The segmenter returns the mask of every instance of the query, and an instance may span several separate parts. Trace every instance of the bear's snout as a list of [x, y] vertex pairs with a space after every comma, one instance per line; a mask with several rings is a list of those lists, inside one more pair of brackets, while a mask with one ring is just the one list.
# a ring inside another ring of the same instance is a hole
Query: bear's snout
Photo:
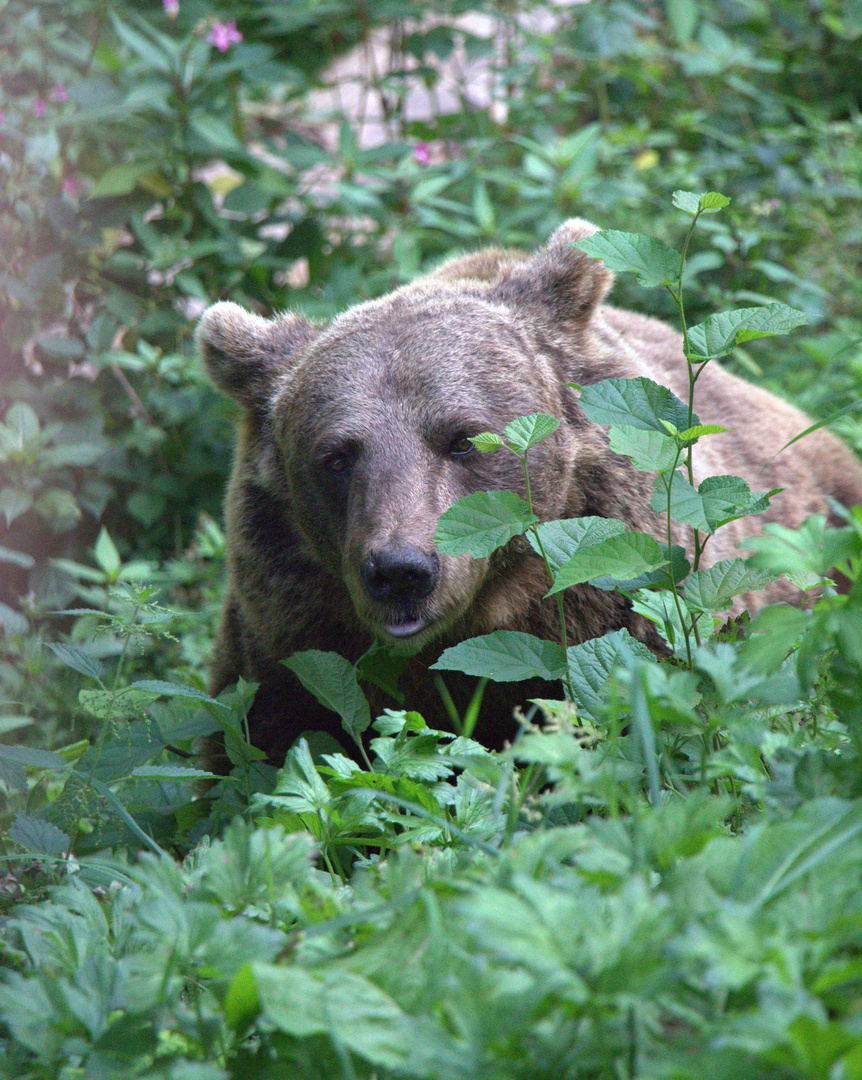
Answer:
[[433, 592], [439, 579], [439, 559], [436, 553], [429, 555], [411, 545], [403, 544], [370, 554], [361, 565], [361, 579], [368, 594], [373, 600], [392, 606], [411, 606]]

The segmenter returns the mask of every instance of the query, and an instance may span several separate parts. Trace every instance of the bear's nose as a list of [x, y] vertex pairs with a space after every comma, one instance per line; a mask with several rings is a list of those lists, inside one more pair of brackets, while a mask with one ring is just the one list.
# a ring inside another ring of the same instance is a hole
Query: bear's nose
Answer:
[[439, 560], [437, 554], [428, 555], [411, 545], [400, 545], [371, 555], [362, 563], [361, 574], [364, 585], [371, 598], [382, 603], [395, 604], [420, 600], [430, 594], [436, 586], [439, 576]]

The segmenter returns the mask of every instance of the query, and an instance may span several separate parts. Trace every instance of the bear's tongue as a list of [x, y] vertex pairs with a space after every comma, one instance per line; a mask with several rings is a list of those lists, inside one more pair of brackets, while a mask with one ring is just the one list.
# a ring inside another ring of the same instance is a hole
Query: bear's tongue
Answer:
[[383, 629], [390, 635], [397, 638], [405, 638], [413, 635], [424, 629], [427, 624], [425, 619], [416, 619], [395, 624], [384, 624]]

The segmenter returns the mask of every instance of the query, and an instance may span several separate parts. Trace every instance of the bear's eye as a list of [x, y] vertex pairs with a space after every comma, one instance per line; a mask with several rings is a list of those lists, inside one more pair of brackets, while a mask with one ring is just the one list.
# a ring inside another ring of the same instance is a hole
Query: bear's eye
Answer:
[[448, 453], [451, 457], [460, 458], [466, 457], [475, 451], [475, 447], [466, 433], [459, 433], [451, 442], [448, 449]]
[[349, 474], [355, 462], [357, 455], [357, 449], [351, 444], [334, 447], [321, 454], [318, 460], [323, 470], [331, 475], [343, 478]]
[[346, 453], [341, 452], [331, 454], [325, 458], [323, 464], [327, 471], [334, 474], [344, 474], [349, 470], [351, 463], [349, 455]]

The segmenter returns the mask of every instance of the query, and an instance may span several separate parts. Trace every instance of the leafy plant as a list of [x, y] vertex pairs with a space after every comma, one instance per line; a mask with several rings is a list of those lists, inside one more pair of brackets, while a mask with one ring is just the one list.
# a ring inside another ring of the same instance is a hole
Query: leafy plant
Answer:
[[[536, 523], [520, 503], [479, 501], [449, 540], [490, 545], [523, 532], [542, 549], [553, 576], [605, 573], [605, 584], [629, 588], [663, 626], [683, 662], [659, 662], [621, 632], [575, 646], [495, 634], [461, 650], [456, 662], [479, 677], [568, 679], [572, 701], [542, 702], [545, 726], [527, 724], [514, 750], [500, 755], [428, 728], [411, 712], [372, 718], [352, 690], [337, 705], [369, 751], [365, 766], [295, 747], [279, 776], [261, 766], [244, 736], [251, 686], [210, 702], [203, 693], [224, 543], [215, 521], [227, 466], [228, 415], [190, 358], [191, 324], [212, 298], [327, 315], [409, 279], [458, 245], [533, 245], [573, 212], [600, 221], [623, 263], [618, 302], [685, 322], [693, 378], [710, 355], [780, 385], [813, 414], [843, 410], [841, 433], [862, 447], [857, 412], [861, 369], [858, 262], [859, 23], [852, 6], [680, 0], [650, 9], [613, 0], [571, 6], [550, 26], [547, 6], [400, 2], [111, 4], [8, 0], [0, 12], [0, 272], [2, 653], [0, 657], [1, 905], [0, 1076], [47, 1076], [578, 1077], [862, 1076], [858, 1045], [861, 521], [765, 532], [746, 561], [687, 571], [668, 541], [647, 553], [610, 522]], [[757, 498], [725, 482], [696, 490], [685, 464], [699, 424], [693, 408], [643, 384], [584, 388], [587, 404], [621, 453], [660, 475], [655, 500], [707, 544], [710, 530]], [[780, 572], [807, 586], [842, 566], [848, 589], [803, 609], [775, 608], [714, 635], [712, 612]], [[354, 112], [323, 100], [328, 64], [357, 43], [381, 65], [357, 86]], [[197, 738], [222, 727], [235, 772], [202, 792]], [[720, 215], [688, 194], [677, 200], [699, 227], [683, 258], [668, 246], [679, 233], [670, 193], [718, 189], [733, 198]], [[747, 332], [781, 328], [773, 295], [808, 316], [793, 351]], [[314, 680], [355, 687], [356, 672], [327, 656], [304, 660]], [[505, 436], [528, 466], [524, 433]], [[643, 291], [638, 272], [666, 286]]]

